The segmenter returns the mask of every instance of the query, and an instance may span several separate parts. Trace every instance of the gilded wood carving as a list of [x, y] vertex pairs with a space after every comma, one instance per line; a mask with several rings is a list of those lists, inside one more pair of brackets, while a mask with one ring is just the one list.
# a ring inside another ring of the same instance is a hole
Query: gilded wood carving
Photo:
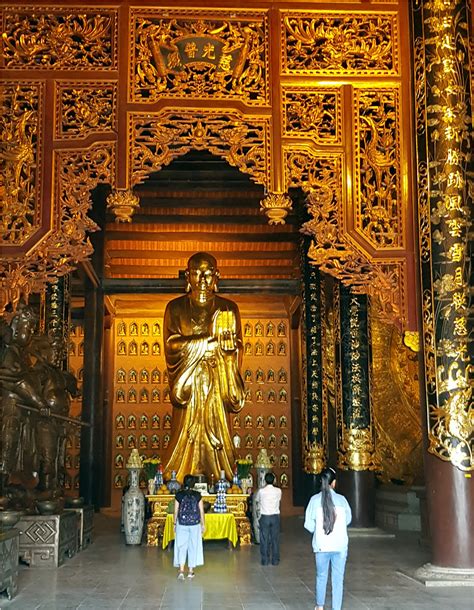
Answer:
[[187, 110], [176, 112], [167, 111], [154, 115], [148, 114], [132, 114], [130, 121], [130, 144], [131, 156], [130, 165], [132, 173], [131, 183], [136, 184], [144, 180], [151, 172], [160, 170], [162, 166], [167, 165], [175, 158], [193, 149], [205, 149], [227, 160], [231, 166], [235, 166], [244, 173], [249, 174], [254, 181], [268, 186], [269, 180], [269, 138], [270, 124], [268, 119], [257, 117], [247, 118], [238, 112], [222, 112], [210, 110]]
[[[270, 10], [222, 9], [209, 10], [196, 7], [65, 7], [52, 1], [49, 7], [2, 5], [3, 67], [9, 76], [3, 86], [1, 160], [8, 180], [2, 244], [12, 249], [1, 264], [3, 306], [44, 287], [44, 282], [68, 271], [92, 252], [86, 233], [97, 228], [89, 218], [90, 190], [103, 181], [116, 193], [131, 193], [131, 188], [191, 149], [207, 149], [266, 187], [269, 194], [261, 205], [268, 218], [282, 222], [291, 205], [285, 193], [294, 187], [305, 190], [310, 218], [302, 230], [314, 240], [308, 253], [315, 266], [380, 301], [384, 319], [408, 324], [409, 255], [406, 251], [411, 204], [409, 189], [402, 193], [402, 172], [410, 165], [400, 144], [400, 134], [409, 129], [402, 121], [401, 107], [408, 93], [401, 79], [406, 75], [400, 57], [402, 3], [391, 1], [392, 11], [353, 10], [297, 11], [275, 1]], [[428, 166], [419, 165], [421, 192], [427, 203], [420, 217], [422, 258], [428, 259], [431, 235], [427, 185]], [[42, 133], [45, 85], [49, 89], [54, 117], [47, 143]], [[416, 100], [423, 97], [423, 66], [417, 64]], [[424, 312], [428, 321], [432, 315], [432, 292], [425, 297]], [[45, 177], [51, 180], [51, 196], [42, 199]], [[319, 460], [317, 447], [308, 447], [307, 455]], [[416, 44], [417, 63], [423, 56], [424, 44]], [[435, 356], [426, 348], [428, 371]], [[121, 30], [128, 34], [118, 41], [119, 17]], [[17, 72], [26, 74], [18, 81]]]
[[283, 71], [289, 74], [374, 74], [387, 76], [397, 74], [399, 69], [398, 48], [397, 15], [388, 13], [372, 13], [368, 15], [351, 10], [350, 13], [331, 14], [314, 12], [300, 13], [292, 11], [284, 14], [282, 31]]
[[163, 96], [223, 99], [238, 99], [249, 105], [260, 105], [269, 103], [268, 81], [268, 64], [266, 54], [268, 43], [268, 33], [265, 13], [242, 13], [229, 15], [229, 11], [164, 11], [155, 9], [149, 10], [132, 9], [131, 20], [131, 41], [132, 55], [130, 92], [132, 100], [147, 103], [155, 101]]
[[40, 170], [41, 162], [43, 109], [44, 105], [44, 83], [4, 81], [0, 89], [0, 136], [1, 140], [0, 157], [0, 186], [2, 202], [2, 246], [17, 246], [25, 243], [39, 227], [40, 220], [41, 188]]
[[17, 7], [4, 7], [3, 12], [3, 52], [5, 67], [9, 69], [25, 69], [42, 70], [46, 69], [65, 70], [108, 70], [117, 68], [117, 18], [116, 11], [89, 7], [78, 12], [76, 8], [65, 9], [60, 6], [52, 6], [43, 8], [36, 6], [24, 6], [19, 11]]

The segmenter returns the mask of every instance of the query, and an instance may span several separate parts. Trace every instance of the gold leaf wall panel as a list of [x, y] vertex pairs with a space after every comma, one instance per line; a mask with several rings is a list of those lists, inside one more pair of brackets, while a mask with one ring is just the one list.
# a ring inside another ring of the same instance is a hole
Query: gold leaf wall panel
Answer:
[[282, 91], [283, 97], [283, 135], [301, 138], [311, 138], [316, 144], [327, 145], [342, 145], [342, 103], [341, 88], [306, 87], [284, 86]]
[[356, 228], [375, 249], [400, 248], [404, 246], [404, 234], [402, 220], [400, 150], [400, 115], [398, 90], [379, 89], [369, 92], [356, 88], [355, 93], [355, 101], [356, 183], [357, 203], [355, 209]]
[[115, 133], [117, 128], [117, 84], [113, 81], [83, 81], [79, 84], [73, 81], [61, 81], [56, 83], [55, 97], [56, 101], [56, 115], [55, 138], [60, 140], [69, 139], [76, 140], [103, 133]]

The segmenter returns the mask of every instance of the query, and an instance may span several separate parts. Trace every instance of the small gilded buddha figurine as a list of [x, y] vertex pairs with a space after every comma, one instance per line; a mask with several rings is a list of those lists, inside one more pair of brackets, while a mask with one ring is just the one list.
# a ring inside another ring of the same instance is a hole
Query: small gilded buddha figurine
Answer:
[[245, 395], [243, 380], [239, 371], [243, 345], [239, 310], [235, 303], [216, 294], [219, 275], [216, 259], [207, 253], [196, 253], [189, 260], [185, 276], [187, 281], [186, 294], [171, 301], [166, 308], [163, 327], [164, 347], [169, 378], [170, 398], [173, 405], [173, 437], [170, 444], [172, 452], [166, 467], [166, 471], [176, 470], [178, 480], [183, 480], [185, 474], [198, 472], [198, 468], [218, 479], [222, 470], [230, 480], [233, 474], [232, 467], [235, 461], [227, 417], [229, 412], [237, 413], [243, 408]]

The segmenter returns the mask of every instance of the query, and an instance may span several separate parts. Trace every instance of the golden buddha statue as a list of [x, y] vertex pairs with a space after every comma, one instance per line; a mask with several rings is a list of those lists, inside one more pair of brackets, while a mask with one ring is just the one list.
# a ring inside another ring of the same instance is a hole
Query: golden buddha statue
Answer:
[[186, 274], [186, 294], [171, 301], [167, 306], [164, 318], [164, 347], [169, 377], [170, 397], [174, 408], [173, 421], [173, 436], [170, 446], [172, 452], [166, 467], [167, 471], [176, 470], [178, 480], [182, 480], [186, 473], [213, 475], [217, 481], [223, 469], [228, 479], [233, 477], [234, 451], [227, 418], [229, 412], [239, 412], [244, 404], [244, 385], [239, 369], [242, 353], [242, 336], [239, 310], [235, 303], [216, 294], [219, 275], [215, 258], [207, 253], [196, 253], [189, 259]]

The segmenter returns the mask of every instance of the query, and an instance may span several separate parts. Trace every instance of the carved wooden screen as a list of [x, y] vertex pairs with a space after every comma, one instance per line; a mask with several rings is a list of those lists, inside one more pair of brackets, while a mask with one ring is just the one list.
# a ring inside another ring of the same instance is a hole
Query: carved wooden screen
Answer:
[[298, 185], [307, 193], [311, 220], [304, 228], [315, 240], [309, 256], [323, 269], [358, 290], [379, 298], [386, 318], [414, 328], [413, 239], [409, 137], [410, 115], [407, 2], [391, 1], [381, 5], [352, 2], [334, 12], [326, 3], [312, 3], [311, 10], [297, 10], [275, 1], [260, 9], [230, 8], [203, 9], [191, 2], [179, 2], [172, 6], [129, 7], [127, 3], [65, 7], [59, 2], [20, 6], [0, 3], [3, 27], [2, 140], [4, 207], [2, 242], [5, 254], [0, 267], [3, 305], [41, 289], [45, 282], [68, 271], [92, 253], [86, 234], [96, 227], [87, 215], [91, 189], [102, 181], [125, 193], [151, 173], [192, 148], [204, 148], [225, 159], [266, 187], [269, 197], [261, 203], [271, 222], [284, 222], [287, 190]]

